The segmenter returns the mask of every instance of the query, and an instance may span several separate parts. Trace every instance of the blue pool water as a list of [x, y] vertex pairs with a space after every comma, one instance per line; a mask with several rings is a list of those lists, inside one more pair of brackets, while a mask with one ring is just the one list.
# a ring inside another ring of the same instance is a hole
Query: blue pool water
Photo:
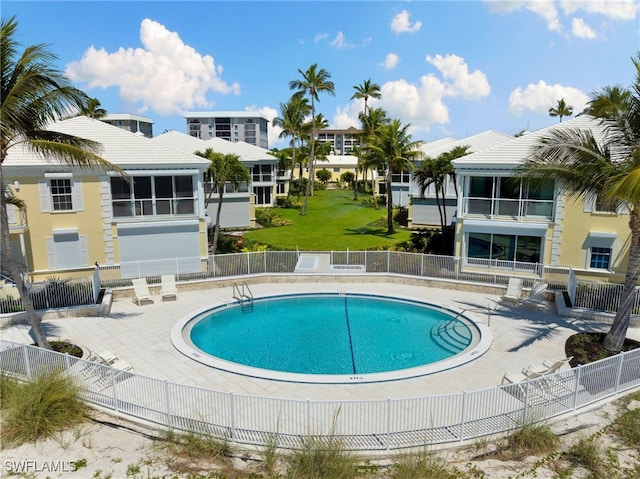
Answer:
[[474, 335], [467, 322], [455, 318], [453, 313], [429, 307], [423, 303], [377, 296], [327, 294], [316, 295], [307, 294], [257, 299], [252, 303], [215, 308], [198, 316], [188, 330], [189, 342], [200, 351], [226, 361], [262, 369], [294, 373], [326, 375], [356, 375], [393, 371], [425, 365], [456, 355], [471, 344]]

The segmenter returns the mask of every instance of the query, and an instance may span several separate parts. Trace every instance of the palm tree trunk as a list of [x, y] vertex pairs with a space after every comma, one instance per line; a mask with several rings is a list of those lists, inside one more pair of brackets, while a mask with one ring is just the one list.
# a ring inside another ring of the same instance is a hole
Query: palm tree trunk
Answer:
[[395, 232], [393, 222], [393, 208], [392, 193], [391, 189], [392, 181], [391, 168], [389, 168], [386, 177], [386, 190], [387, 214], [388, 234], [394, 234]]
[[214, 228], [214, 235], [212, 251], [212, 255], [215, 255], [217, 248], [219, 235], [220, 225], [220, 221], [222, 205], [224, 190], [224, 183], [219, 191], [218, 205], [216, 215], [216, 222]]
[[311, 96], [312, 129], [311, 140], [311, 149], [309, 163], [310, 161], [309, 170], [309, 176], [306, 188], [304, 202], [300, 214], [302, 216], [306, 215], [307, 208], [309, 196], [313, 195], [314, 168], [315, 156], [315, 134], [316, 130], [315, 115], [315, 109], [314, 105], [313, 96]]
[[357, 181], [358, 177], [358, 169], [356, 166], [355, 170], [354, 181], [354, 195], [353, 200], [356, 201], [358, 200]]
[[[3, 261], [3, 265], [11, 278], [15, 283], [25, 310], [26, 315], [32, 329], [33, 336], [37, 344], [42, 348], [51, 349], [42, 325], [41, 321], [36, 312], [22, 275], [12, 254], [10, 241], [7, 206], [4, 195], [0, 190], [0, 237], [2, 246], [1, 249]], [[2, 171], [0, 167], [0, 184], [2, 184]]]
[[622, 349], [628, 330], [632, 308], [636, 294], [636, 287], [640, 271], [640, 213], [636, 207], [630, 213], [629, 225], [631, 232], [631, 236], [627, 269], [625, 280], [620, 302], [615, 318], [611, 327], [604, 340], [603, 347], [609, 351], [617, 352]]

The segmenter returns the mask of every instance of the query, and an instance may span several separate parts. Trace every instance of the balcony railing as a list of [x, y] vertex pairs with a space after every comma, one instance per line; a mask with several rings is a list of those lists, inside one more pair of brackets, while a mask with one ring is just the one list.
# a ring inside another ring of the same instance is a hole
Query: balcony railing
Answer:
[[533, 218], [537, 218], [552, 219], [554, 202], [550, 200], [520, 199], [488, 198], [478, 198], [468, 197], [464, 199], [464, 211], [466, 215], [477, 215], [489, 217]]
[[175, 198], [159, 199], [128, 200], [114, 200], [112, 203], [114, 217], [128, 217], [151, 216], [172, 216], [191, 215], [195, 214], [196, 208], [195, 198]]
[[26, 212], [26, 208], [19, 208], [11, 204], [7, 204], [8, 223], [10, 231], [18, 231], [27, 229], [28, 225]]

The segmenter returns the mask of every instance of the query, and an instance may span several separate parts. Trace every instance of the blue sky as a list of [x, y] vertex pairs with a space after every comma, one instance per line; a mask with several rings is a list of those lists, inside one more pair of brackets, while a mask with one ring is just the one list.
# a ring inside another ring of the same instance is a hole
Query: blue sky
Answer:
[[[328, 71], [335, 86], [335, 96], [321, 94], [317, 108], [334, 128], [358, 127], [357, 115], [363, 104], [351, 99], [355, 86], [369, 79], [381, 86], [382, 98], [371, 105], [383, 107], [391, 117], [411, 124], [413, 138], [430, 141], [447, 136], [461, 138], [491, 129], [510, 134], [544, 127], [559, 121], [547, 112], [561, 97], [578, 112], [584, 108], [590, 93], [607, 85], [629, 86], [635, 74], [631, 59], [640, 50], [639, 5], [636, 0], [432, 1], [395, 2], [387, 1], [179, 1], [42, 2], [2, 0], [2, 18], [17, 16], [19, 40], [24, 45], [46, 42], [59, 58], [58, 66], [80, 88], [99, 100], [109, 113], [135, 113], [153, 118], [155, 135], [171, 129], [186, 132], [185, 111], [259, 110], [272, 119], [292, 94], [288, 84], [314, 63]], [[286, 146], [276, 138], [279, 130], [270, 130], [270, 146]]]

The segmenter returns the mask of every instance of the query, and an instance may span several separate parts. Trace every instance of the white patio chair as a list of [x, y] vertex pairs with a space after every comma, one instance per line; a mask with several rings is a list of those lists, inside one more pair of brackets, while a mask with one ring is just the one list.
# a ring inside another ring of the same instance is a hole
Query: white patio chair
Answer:
[[522, 280], [518, 278], [510, 278], [508, 283], [507, 290], [501, 299], [503, 304], [519, 305], [521, 301], [522, 291], [523, 286], [522, 284]]
[[134, 289], [134, 295], [133, 300], [139, 307], [143, 301], [154, 302], [153, 296], [149, 289], [146, 278], [140, 278], [136, 279], [133, 279], [132, 282]]
[[177, 300], [177, 289], [174, 275], [161, 275], [161, 295], [163, 301], [170, 298]]
[[546, 303], [544, 301], [544, 297], [545, 293], [548, 288], [548, 283], [540, 282], [536, 282], [533, 286], [531, 290], [529, 298], [523, 301], [523, 305], [536, 309], [543, 309], [547, 307]]

